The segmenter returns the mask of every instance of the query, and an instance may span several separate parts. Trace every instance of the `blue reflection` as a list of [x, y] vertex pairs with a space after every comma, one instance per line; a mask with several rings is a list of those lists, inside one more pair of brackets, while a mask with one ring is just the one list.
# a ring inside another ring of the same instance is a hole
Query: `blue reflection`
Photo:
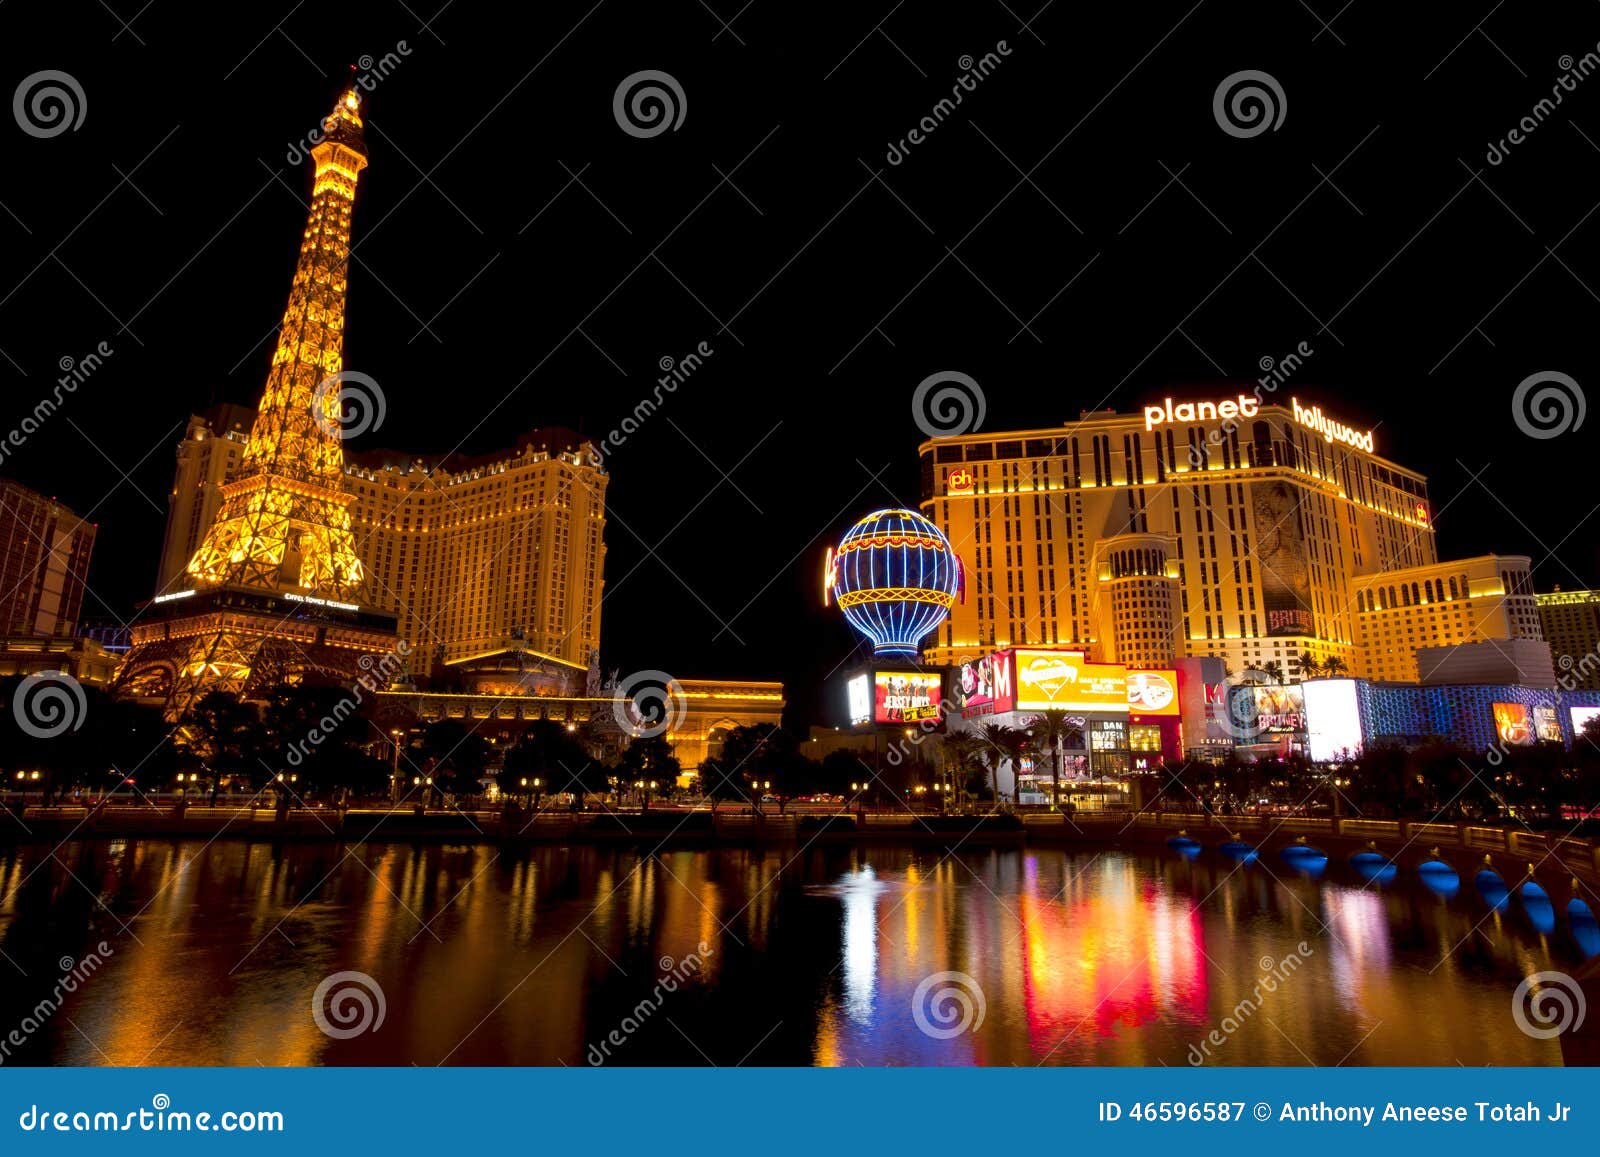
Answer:
[[1555, 929], [1555, 912], [1551, 902], [1541, 888], [1539, 896], [1530, 894], [1525, 887], [1521, 893], [1522, 906], [1534, 929], [1542, 935], [1551, 935]]
[[1509, 891], [1502, 877], [1496, 871], [1485, 869], [1478, 872], [1475, 878], [1475, 887], [1484, 900], [1495, 910], [1502, 910], [1509, 906]]
[[1586, 960], [1600, 955], [1600, 924], [1596, 920], [1589, 906], [1580, 899], [1575, 898], [1569, 903], [1568, 913], [1572, 936]]
[[1218, 850], [1221, 854], [1241, 863], [1253, 863], [1259, 858], [1259, 852], [1252, 844], [1239, 840], [1230, 840], [1219, 845]]
[[1201, 849], [1201, 843], [1186, 835], [1180, 835], [1169, 838], [1166, 842], [1168, 847], [1192, 859]]
[[1398, 870], [1397, 865], [1386, 856], [1375, 852], [1359, 852], [1350, 858], [1351, 865], [1359, 876], [1366, 881], [1387, 884], [1396, 877]]
[[1281, 850], [1280, 855], [1289, 864], [1297, 870], [1313, 878], [1320, 878], [1326, 868], [1328, 861], [1328, 855], [1320, 849], [1304, 844], [1291, 844]]
[[1460, 886], [1459, 876], [1453, 866], [1444, 861], [1435, 859], [1423, 862], [1418, 868], [1419, 879], [1430, 891], [1444, 899], [1451, 899], [1458, 893]]

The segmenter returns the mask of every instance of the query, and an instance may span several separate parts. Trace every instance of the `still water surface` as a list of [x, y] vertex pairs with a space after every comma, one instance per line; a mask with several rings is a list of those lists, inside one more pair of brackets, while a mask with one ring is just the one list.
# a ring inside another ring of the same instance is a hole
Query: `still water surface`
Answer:
[[[106, 941], [105, 963], [3, 1059], [8, 1064], [394, 1065], [777, 1064], [1183, 1065], [1246, 996], [1260, 1001], [1206, 1064], [1560, 1064], [1559, 1044], [1526, 1037], [1511, 1019], [1511, 994], [1522, 977], [1543, 969], [1573, 970], [1585, 955], [1564, 915], [1551, 928], [1513, 902], [1496, 913], [1470, 887], [1444, 900], [1404, 876], [1382, 889], [1334, 868], [1319, 882], [1274, 862], [1240, 868], [1205, 854], [1193, 863], [1161, 851], [977, 850], [951, 857], [906, 848], [675, 850], [653, 857], [594, 847], [317, 846], [129, 840], [0, 849], [0, 1036], [34, 1015], [67, 966]], [[368, 974], [383, 991], [383, 1024], [347, 1039], [330, 1038], [312, 1019], [312, 995], [324, 978], [341, 970]], [[955, 986], [983, 1021], [961, 1030], [962, 1003], [930, 995]], [[941, 971], [966, 975], [924, 987], [918, 1015], [918, 985]]]

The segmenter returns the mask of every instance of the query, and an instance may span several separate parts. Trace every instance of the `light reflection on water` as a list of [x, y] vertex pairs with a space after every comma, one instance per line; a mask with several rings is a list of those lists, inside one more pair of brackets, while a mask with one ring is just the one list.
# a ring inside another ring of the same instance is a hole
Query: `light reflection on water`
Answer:
[[[1277, 866], [1118, 851], [975, 850], [952, 857], [901, 848], [672, 850], [642, 861], [633, 851], [559, 846], [512, 852], [491, 847], [91, 841], [65, 847], [0, 850], [0, 941], [13, 979], [0, 989], [0, 1036], [24, 1021], [60, 975], [59, 957], [81, 960], [102, 939], [113, 950], [102, 968], [5, 1059], [10, 1064], [587, 1064], [609, 1037], [603, 1060], [627, 1064], [1186, 1064], [1197, 1045], [1290, 956], [1298, 969], [1270, 990], [1208, 1059], [1209, 1064], [1559, 1064], [1559, 1043], [1525, 1037], [1511, 1021], [1511, 992], [1525, 974], [1574, 968], [1583, 955], [1563, 907], [1552, 931], [1518, 901], [1494, 912], [1470, 888], [1445, 901], [1405, 875], [1388, 887], [1367, 886], [1336, 862], [1319, 882]], [[324, 976], [347, 969], [371, 975], [384, 992], [386, 1016], [379, 1030], [335, 1041], [311, 1019], [310, 995]], [[937, 972], [965, 973], [983, 1010], [982, 1023], [947, 1037], [925, 1033], [911, 1007], [920, 983]], [[707, 946], [695, 972], [661, 996], [662, 970]]]

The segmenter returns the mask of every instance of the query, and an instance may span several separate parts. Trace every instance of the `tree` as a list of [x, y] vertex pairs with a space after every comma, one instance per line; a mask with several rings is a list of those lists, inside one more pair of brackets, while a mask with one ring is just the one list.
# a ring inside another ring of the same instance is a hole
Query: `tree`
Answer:
[[541, 779], [543, 791], [554, 792], [574, 791], [581, 793], [591, 788], [593, 762], [578, 735], [561, 724], [547, 719], [532, 722], [514, 746], [506, 751], [497, 781], [502, 792], [511, 795], [527, 794], [528, 789], [522, 786], [522, 780]]
[[1278, 660], [1269, 660], [1260, 664], [1257, 669], [1269, 677], [1270, 682], [1280, 684], [1286, 682], [1283, 663]]
[[424, 732], [421, 746], [424, 754], [432, 763], [431, 775], [436, 789], [460, 796], [476, 795], [481, 789], [481, 779], [490, 759], [491, 749], [487, 741], [456, 719], [441, 719], [429, 725]]
[[721, 799], [745, 796], [744, 782], [771, 782], [778, 794], [793, 794], [801, 763], [815, 767], [799, 757], [794, 737], [775, 724], [733, 727], [725, 736], [720, 755], [701, 764], [701, 789], [704, 794]]
[[1008, 761], [1013, 765], [1014, 777], [1014, 797], [1020, 795], [1020, 769], [1018, 765], [1029, 749], [1030, 739], [1025, 731], [1007, 725], [990, 723], [981, 725], [977, 733], [982, 757], [990, 773], [990, 781], [997, 807], [1000, 801], [998, 778], [1000, 767]]
[[1062, 761], [1062, 747], [1069, 734], [1081, 734], [1077, 727], [1069, 723], [1067, 711], [1052, 708], [1035, 717], [1033, 732], [1040, 748], [1049, 753], [1052, 773], [1052, 805], [1056, 810], [1060, 810], [1060, 777]]
[[1322, 662], [1322, 670], [1328, 677], [1336, 677], [1345, 673], [1348, 669], [1347, 665], [1340, 657], [1330, 655]]
[[940, 755], [949, 779], [959, 784], [964, 797], [975, 774], [981, 777], [984, 767], [981, 740], [975, 732], [963, 730], [957, 731], [952, 730], [946, 733], [940, 741]]
[[1296, 674], [1302, 679], [1316, 678], [1326, 670], [1324, 663], [1311, 653], [1307, 652], [1297, 656], [1294, 661]]
[[204, 762], [213, 775], [239, 775], [258, 787], [269, 780], [278, 768], [263, 764], [261, 753], [267, 746], [268, 735], [257, 708], [226, 692], [212, 691], [202, 696], [194, 705], [184, 723], [183, 732], [189, 736], [191, 748]]
[[681, 765], [673, 753], [671, 744], [662, 736], [636, 737], [623, 752], [617, 767], [617, 774], [625, 786], [641, 781], [647, 784], [652, 780], [658, 784], [657, 790], [670, 792], [675, 788]]

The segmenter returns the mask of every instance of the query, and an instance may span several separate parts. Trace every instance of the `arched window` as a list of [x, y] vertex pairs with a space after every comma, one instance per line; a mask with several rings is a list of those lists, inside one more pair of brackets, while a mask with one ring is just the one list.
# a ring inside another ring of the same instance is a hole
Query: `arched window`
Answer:
[[1459, 597], [1458, 584], [1457, 579], [1454, 575], [1449, 578], [1449, 598], [1453, 601]]

